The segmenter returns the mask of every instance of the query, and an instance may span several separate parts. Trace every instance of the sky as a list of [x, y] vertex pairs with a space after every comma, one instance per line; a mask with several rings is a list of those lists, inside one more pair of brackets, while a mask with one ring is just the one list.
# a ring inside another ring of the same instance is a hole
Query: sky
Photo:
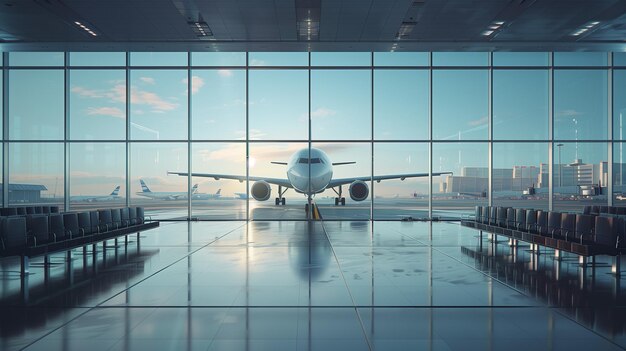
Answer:
[[[432, 93], [429, 88], [430, 71], [419, 66], [429, 65], [427, 53], [375, 53], [375, 65], [417, 66], [409, 69], [328, 69], [328, 65], [347, 66], [369, 65], [372, 57], [367, 53], [312, 53], [310, 78], [307, 53], [249, 53], [250, 66], [267, 66], [249, 70], [246, 84], [245, 53], [193, 53], [191, 61], [196, 67], [189, 71], [179, 66], [187, 65], [186, 53], [130, 53], [130, 64], [144, 68], [130, 68], [128, 95], [124, 68], [83, 69], [79, 66], [125, 65], [125, 53], [71, 53], [68, 87], [69, 140], [77, 141], [69, 146], [71, 195], [109, 194], [116, 185], [124, 186], [126, 121], [130, 120], [130, 140], [130, 160], [131, 192], [140, 191], [139, 178], [144, 179], [154, 191], [185, 191], [187, 178], [166, 175], [167, 171], [187, 171], [187, 132], [191, 128], [193, 172], [245, 174], [246, 109], [249, 115], [250, 175], [285, 177], [284, 167], [269, 164], [273, 161], [285, 161], [296, 149], [307, 147], [310, 117], [312, 144], [325, 150], [334, 162], [357, 161], [356, 165], [335, 167], [335, 177], [362, 176], [384, 174], [428, 171], [429, 109], [433, 115], [433, 170], [460, 173], [463, 167], [487, 167], [488, 139], [489, 71], [483, 68], [489, 55], [482, 53], [433, 53], [433, 64], [442, 67], [432, 71]], [[64, 56], [57, 53], [34, 55], [11, 53], [11, 66], [52, 66], [47, 69], [9, 70], [9, 138], [13, 140], [50, 141], [10, 144], [10, 182], [44, 184], [54, 194], [62, 193], [63, 145], [64, 125], [64, 76], [62, 68]], [[495, 140], [529, 140], [534, 143], [495, 143], [494, 148], [494, 168], [546, 163], [548, 159], [548, 139], [549, 97], [549, 70], [541, 69], [493, 70], [493, 134]], [[554, 77], [554, 135], [565, 144], [560, 149], [563, 163], [579, 158], [588, 164], [607, 160], [607, 143], [593, 143], [607, 138], [607, 70], [556, 70]], [[376, 188], [381, 196], [427, 192], [428, 184], [423, 180], [381, 182]], [[615, 136], [620, 136], [619, 122], [626, 112], [626, 71], [615, 70]], [[545, 65], [548, 55], [532, 53], [494, 55], [494, 65]], [[245, 190], [245, 185], [234, 181], [193, 178], [202, 192], [211, 193], [221, 187], [226, 197]], [[555, 55], [555, 62], [564, 65], [598, 64], [603, 55]], [[374, 144], [374, 165], [369, 140], [372, 135], [382, 142]], [[445, 69], [459, 64], [475, 66], [475, 69]], [[156, 65], [172, 68], [150, 68]], [[274, 68], [283, 65], [291, 69]]]

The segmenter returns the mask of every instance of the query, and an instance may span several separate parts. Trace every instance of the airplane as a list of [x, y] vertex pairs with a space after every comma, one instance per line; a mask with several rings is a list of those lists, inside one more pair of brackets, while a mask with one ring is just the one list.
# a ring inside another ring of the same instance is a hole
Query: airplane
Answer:
[[221, 190], [223, 189], [218, 189], [216, 193], [212, 194], [202, 193], [193, 193], [192, 195], [192, 199], [199, 200], [204, 200], [217, 199], [221, 197]]
[[[304, 206], [307, 213], [312, 199], [315, 194], [321, 193], [327, 189], [331, 189], [336, 193], [335, 206], [345, 206], [345, 198], [342, 191], [342, 186], [349, 185], [350, 198], [355, 201], [364, 201], [369, 195], [369, 188], [367, 181], [372, 180], [377, 182], [390, 179], [403, 179], [417, 177], [428, 177], [429, 173], [398, 174], [392, 175], [356, 177], [333, 179], [333, 166], [338, 166], [354, 164], [357, 162], [339, 162], [333, 163], [325, 152], [317, 148], [305, 148], [297, 151], [293, 154], [288, 162], [271, 162], [272, 164], [283, 165], [287, 166], [286, 179], [249, 176], [249, 180], [254, 182], [250, 190], [251, 196], [258, 201], [267, 201], [271, 196], [271, 188], [270, 184], [278, 186], [278, 195], [275, 199], [275, 205], [285, 205], [286, 201], [283, 195], [287, 190], [292, 189], [308, 197], [308, 203]], [[192, 176], [212, 178], [216, 180], [222, 179], [232, 179], [241, 182], [246, 181], [246, 176], [208, 173], [191, 173]], [[190, 173], [171, 171], [167, 173], [187, 177]], [[453, 172], [438, 172], [431, 175], [436, 176], [444, 174], [449, 174]]]
[[[151, 191], [145, 183], [143, 179], [140, 179], [140, 183], [143, 191], [136, 193], [137, 195], [153, 199], [168, 200], [176, 200], [187, 199], [187, 192], [155, 192]], [[196, 192], [199, 184], [195, 184], [192, 189], [192, 197]]]
[[236, 199], [243, 200], [249, 199], [248, 198], [248, 194], [246, 193], [234, 193]]
[[108, 201], [112, 201], [115, 200], [119, 198], [119, 193], [120, 187], [119, 185], [115, 187], [115, 189], [108, 195], [83, 195], [71, 196], [69, 201], [84, 202]]

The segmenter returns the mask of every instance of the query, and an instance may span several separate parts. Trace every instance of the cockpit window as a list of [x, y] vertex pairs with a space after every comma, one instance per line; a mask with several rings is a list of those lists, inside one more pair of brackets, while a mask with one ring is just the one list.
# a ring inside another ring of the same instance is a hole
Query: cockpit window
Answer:
[[[315, 164], [324, 163], [324, 162], [322, 159], [318, 158], [312, 158], [311, 160], [311, 164]], [[307, 161], [310, 159], [306, 158], [300, 158], [298, 161], [299, 164], [306, 164], [310, 163]]]

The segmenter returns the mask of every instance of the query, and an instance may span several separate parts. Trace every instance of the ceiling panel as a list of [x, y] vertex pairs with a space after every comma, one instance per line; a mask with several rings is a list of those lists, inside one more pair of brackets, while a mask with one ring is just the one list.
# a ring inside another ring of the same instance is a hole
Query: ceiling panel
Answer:
[[[394, 42], [401, 26], [409, 20], [411, 29], [401, 40], [404, 48], [420, 46], [422, 42], [437, 43], [458, 43], [462, 48], [485, 42], [498, 43], [541, 43], [543, 48], [547, 42], [556, 47], [563, 43], [600, 43], [622, 45], [626, 36], [626, 1], [622, 0], [298, 0], [299, 8], [310, 5], [320, 9], [319, 37], [309, 40], [298, 35], [296, 0], [13, 0], [4, 0], [4, 6], [0, 7], [0, 42], [20, 44], [37, 43], [91, 43], [106, 42], [110, 48], [116, 43], [179, 43], [191, 44], [209, 39], [221, 45], [232, 44], [255, 47], [254, 42], [266, 43], [262, 47], [271, 50], [299, 49], [340, 43], [347, 50], [358, 47], [376, 47], [379, 42]], [[190, 17], [205, 20], [213, 33], [213, 38], [197, 38], [188, 23]], [[485, 36], [481, 34], [492, 22], [504, 19], [505, 25], [493, 35]], [[600, 21], [599, 26], [575, 38], [572, 33], [589, 21]], [[86, 23], [98, 33], [97, 37], [92, 37], [72, 23], [77, 20]], [[416, 12], [418, 18], [408, 19]]]

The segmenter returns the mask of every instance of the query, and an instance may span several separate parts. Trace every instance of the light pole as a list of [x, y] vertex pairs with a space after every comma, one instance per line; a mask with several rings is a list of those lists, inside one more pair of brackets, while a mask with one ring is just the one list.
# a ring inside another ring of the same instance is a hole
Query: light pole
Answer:
[[559, 173], [559, 187], [563, 186], [562, 185], [562, 175], [561, 156], [561, 147], [565, 144], [560, 143], [556, 145], [558, 148], [558, 155]]

